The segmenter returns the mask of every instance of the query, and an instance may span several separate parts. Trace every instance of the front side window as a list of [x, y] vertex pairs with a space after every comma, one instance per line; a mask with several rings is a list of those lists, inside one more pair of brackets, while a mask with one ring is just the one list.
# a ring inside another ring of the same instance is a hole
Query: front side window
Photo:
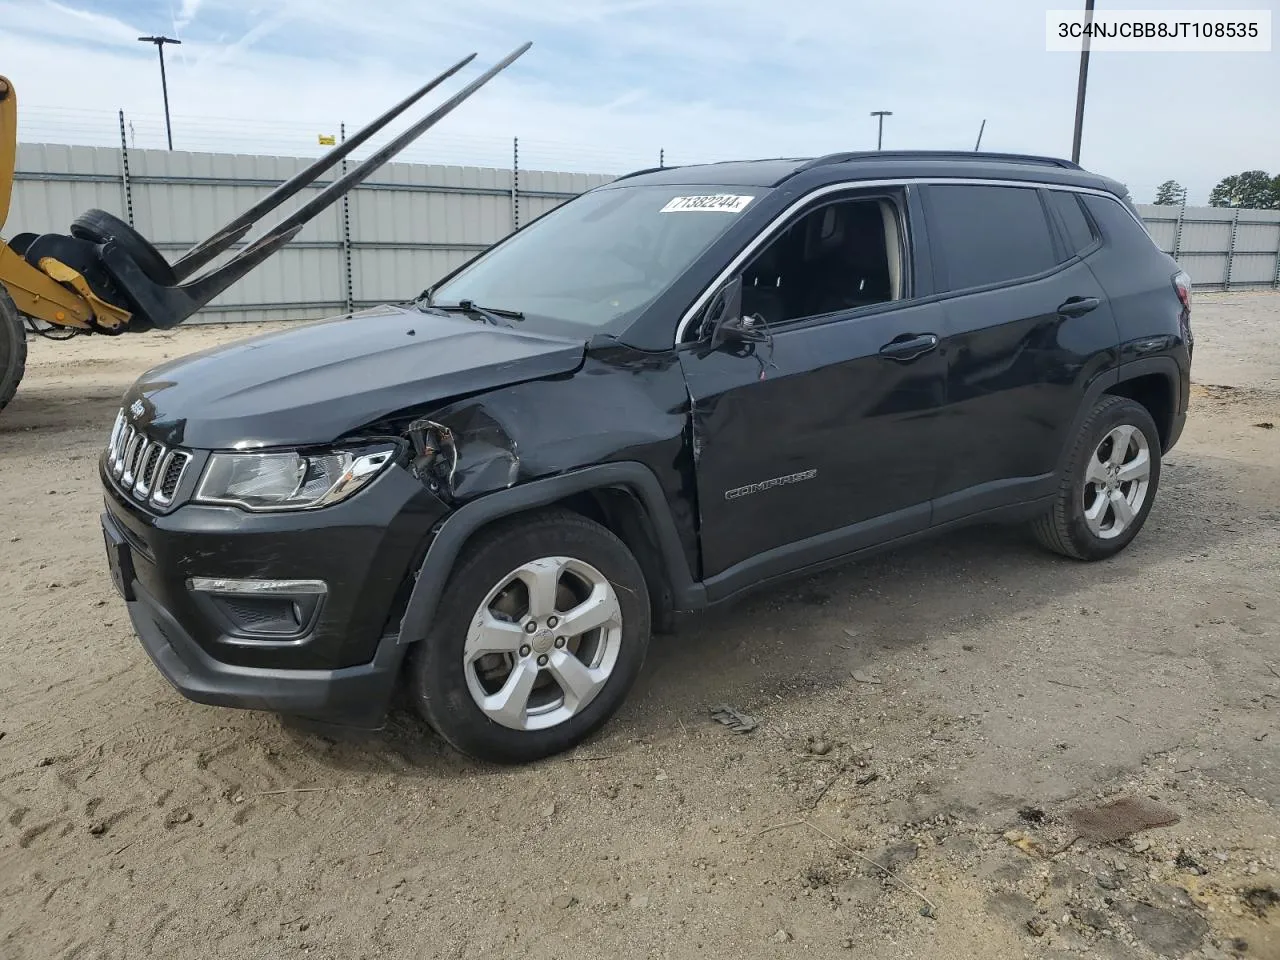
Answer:
[[1020, 279], [1045, 272], [1057, 264], [1049, 223], [1037, 189], [1032, 187], [981, 186], [973, 185], [934, 185], [926, 191], [931, 246], [940, 269], [943, 289], [953, 291]]
[[476, 260], [432, 290], [432, 303], [443, 304], [468, 300], [483, 308], [523, 312], [529, 327], [559, 333], [617, 333], [624, 329], [750, 207], [763, 191], [758, 187], [692, 185], [622, 185], [590, 192], [559, 207]]
[[903, 298], [903, 270], [900, 222], [895, 204], [886, 198], [833, 201], [806, 213], [786, 228], [750, 261], [743, 272], [742, 315], [758, 317], [770, 325], [865, 307]]

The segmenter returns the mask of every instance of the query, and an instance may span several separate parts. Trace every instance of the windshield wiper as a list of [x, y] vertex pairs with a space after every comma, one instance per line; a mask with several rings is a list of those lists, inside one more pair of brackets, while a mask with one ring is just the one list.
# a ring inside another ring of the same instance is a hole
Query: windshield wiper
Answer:
[[477, 316], [491, 324], [501, 326], [508, 325], [501, 322], [502, 319], [520, 321], [524, 319], [524, 314], [519, 311], [496, 308], [488, 308], [476, 305], [473, 301], [465, 299], [455, 304], [443, 304], [428, 302], [422, 306], [426, 309], [434, 309], [446, 312], [457, 312]]

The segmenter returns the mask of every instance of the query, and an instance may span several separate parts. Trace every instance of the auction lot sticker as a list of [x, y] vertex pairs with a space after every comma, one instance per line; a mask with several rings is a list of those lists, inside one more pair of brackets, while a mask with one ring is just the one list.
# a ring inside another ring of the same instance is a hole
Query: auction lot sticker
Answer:
[[705, 212], [740, 213], [754, 198], [750, 196], [723, 194], [698, 196], [677, 196], [670, 200], [659, 212], [665, 213], [676, 212]]

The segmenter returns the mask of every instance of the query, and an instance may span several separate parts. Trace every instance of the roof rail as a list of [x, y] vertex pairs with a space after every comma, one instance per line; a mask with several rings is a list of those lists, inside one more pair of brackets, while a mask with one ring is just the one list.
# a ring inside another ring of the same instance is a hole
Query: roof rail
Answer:
[[664, 170], [678, 169], [680, 165], [663, 165], [634, 170], [628, 173], [615, 177], [613, 182]]
[[1060, 158], [1026, 154], [947, 150], [880, 150], [876, 151], [856, 151], [835, 153], [813, 159], [797, 168], [797, 172], [811, 168], [861, 160], [891, 159], [900, 160], [968, 160], [982, 162], [1017, 163], [1050, 166], [1075, 170], [1083, 169], [1077, 164]]

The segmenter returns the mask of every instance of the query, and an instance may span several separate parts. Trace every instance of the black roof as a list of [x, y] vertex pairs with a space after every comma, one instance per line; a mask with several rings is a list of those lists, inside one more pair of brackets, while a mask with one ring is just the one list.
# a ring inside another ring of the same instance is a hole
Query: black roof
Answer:
[[1037, 180], [1098, 188], [1123, 196], [1128, 192], [1121, 183], [1089, 172], [1069, 160], [1047, 156], [959, 151], [863, 151], [838, 153], [814, 158], [783, 158], [736, 161], [639, 170], [617, 179], [648, 184], [708, 184], [774, 187], [791, 180], [803, 178], [803, 186], [843, 180], [894, 178], [917, 176]]
[[618, 180], [638, 179], [648, 183], [694, 184], [700, 183], [749, 186], [773, 186], [790, 176], [809, 162], [809, 158], [739, 160], [704, 164], [649, 168], [622, 175]]

